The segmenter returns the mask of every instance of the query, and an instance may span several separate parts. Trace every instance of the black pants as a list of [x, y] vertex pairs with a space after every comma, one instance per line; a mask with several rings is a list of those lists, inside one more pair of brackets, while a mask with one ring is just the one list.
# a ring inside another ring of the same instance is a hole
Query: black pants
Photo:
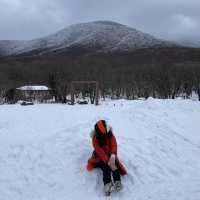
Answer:
[[101, 162], [97, 163], [96, 167], [101, 169], [103, 173], [103, 179], [104, 185], [111, 182], [111, 174], [113, 178], [114, 183], [116, 181], [120, 181], [121, 179], [119, 171], [119, 169], [117, 169], [114, 171], [112, 171], [110, 167], [105, 163], [103, 161], [99, 161]]

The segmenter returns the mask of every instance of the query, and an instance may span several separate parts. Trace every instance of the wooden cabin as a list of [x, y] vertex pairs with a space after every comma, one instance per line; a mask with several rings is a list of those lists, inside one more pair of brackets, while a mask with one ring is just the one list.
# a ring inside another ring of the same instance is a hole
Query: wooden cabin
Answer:
[[27, 85], [29, 86], [24, 86], [17, 88], [16, 87], [16, 92], [19, 100], [21, 100], [35, 102], [43, 103], [48, 102], [48, 100], [54, 99], [51, 93], [51, 89], [46, 86], [42, 85]]

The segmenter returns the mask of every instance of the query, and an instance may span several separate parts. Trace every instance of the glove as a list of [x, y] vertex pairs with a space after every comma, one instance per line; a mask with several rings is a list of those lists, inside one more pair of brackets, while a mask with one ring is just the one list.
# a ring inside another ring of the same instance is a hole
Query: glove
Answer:
[[108, 162], [108, 164], [112, 170], [113, 171], [115, 171], [117, 168], [115, 164], [116, 157], [115, 154], [111, 154], [110, 158]]

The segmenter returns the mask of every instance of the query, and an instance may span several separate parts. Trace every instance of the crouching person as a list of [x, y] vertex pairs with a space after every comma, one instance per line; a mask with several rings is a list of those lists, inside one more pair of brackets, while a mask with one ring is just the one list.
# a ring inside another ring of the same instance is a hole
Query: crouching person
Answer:
[[88, 171], [90, 171], [94, 168], [99, 168], [102, 170], [103, 174], [104, 191], [106, 196], [110, 195], [112, 187], [114, 186], [115, 190], [118, 191], [122, 188], [121, 179], [121, 175], [125, 175], [127, 174], [126, 170], [122, 164], [119, 160], [117, 156], [117, 143], [111, 127], [107, 126], [106, 121], [104, 120], [100, 120], [95, 124], [94, 129], [91, 133], [93, 147], [94, 147], [93, 155], [92, 156], [88, 161], [87, 167]]

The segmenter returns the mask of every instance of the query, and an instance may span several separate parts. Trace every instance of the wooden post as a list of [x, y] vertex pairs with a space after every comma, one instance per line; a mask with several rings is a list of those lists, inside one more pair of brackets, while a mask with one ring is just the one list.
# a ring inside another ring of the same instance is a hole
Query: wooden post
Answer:
[[71, 84], [71, 103], [73, 106], [75, 101], [74, 96], [74, 90], [73, 81]]
[[96, 82], [96, 86], [95, 95], [95, 105], [98, 105], [99, 101], [98, 103], [99, 97], [99, 86], [98, 82]]

